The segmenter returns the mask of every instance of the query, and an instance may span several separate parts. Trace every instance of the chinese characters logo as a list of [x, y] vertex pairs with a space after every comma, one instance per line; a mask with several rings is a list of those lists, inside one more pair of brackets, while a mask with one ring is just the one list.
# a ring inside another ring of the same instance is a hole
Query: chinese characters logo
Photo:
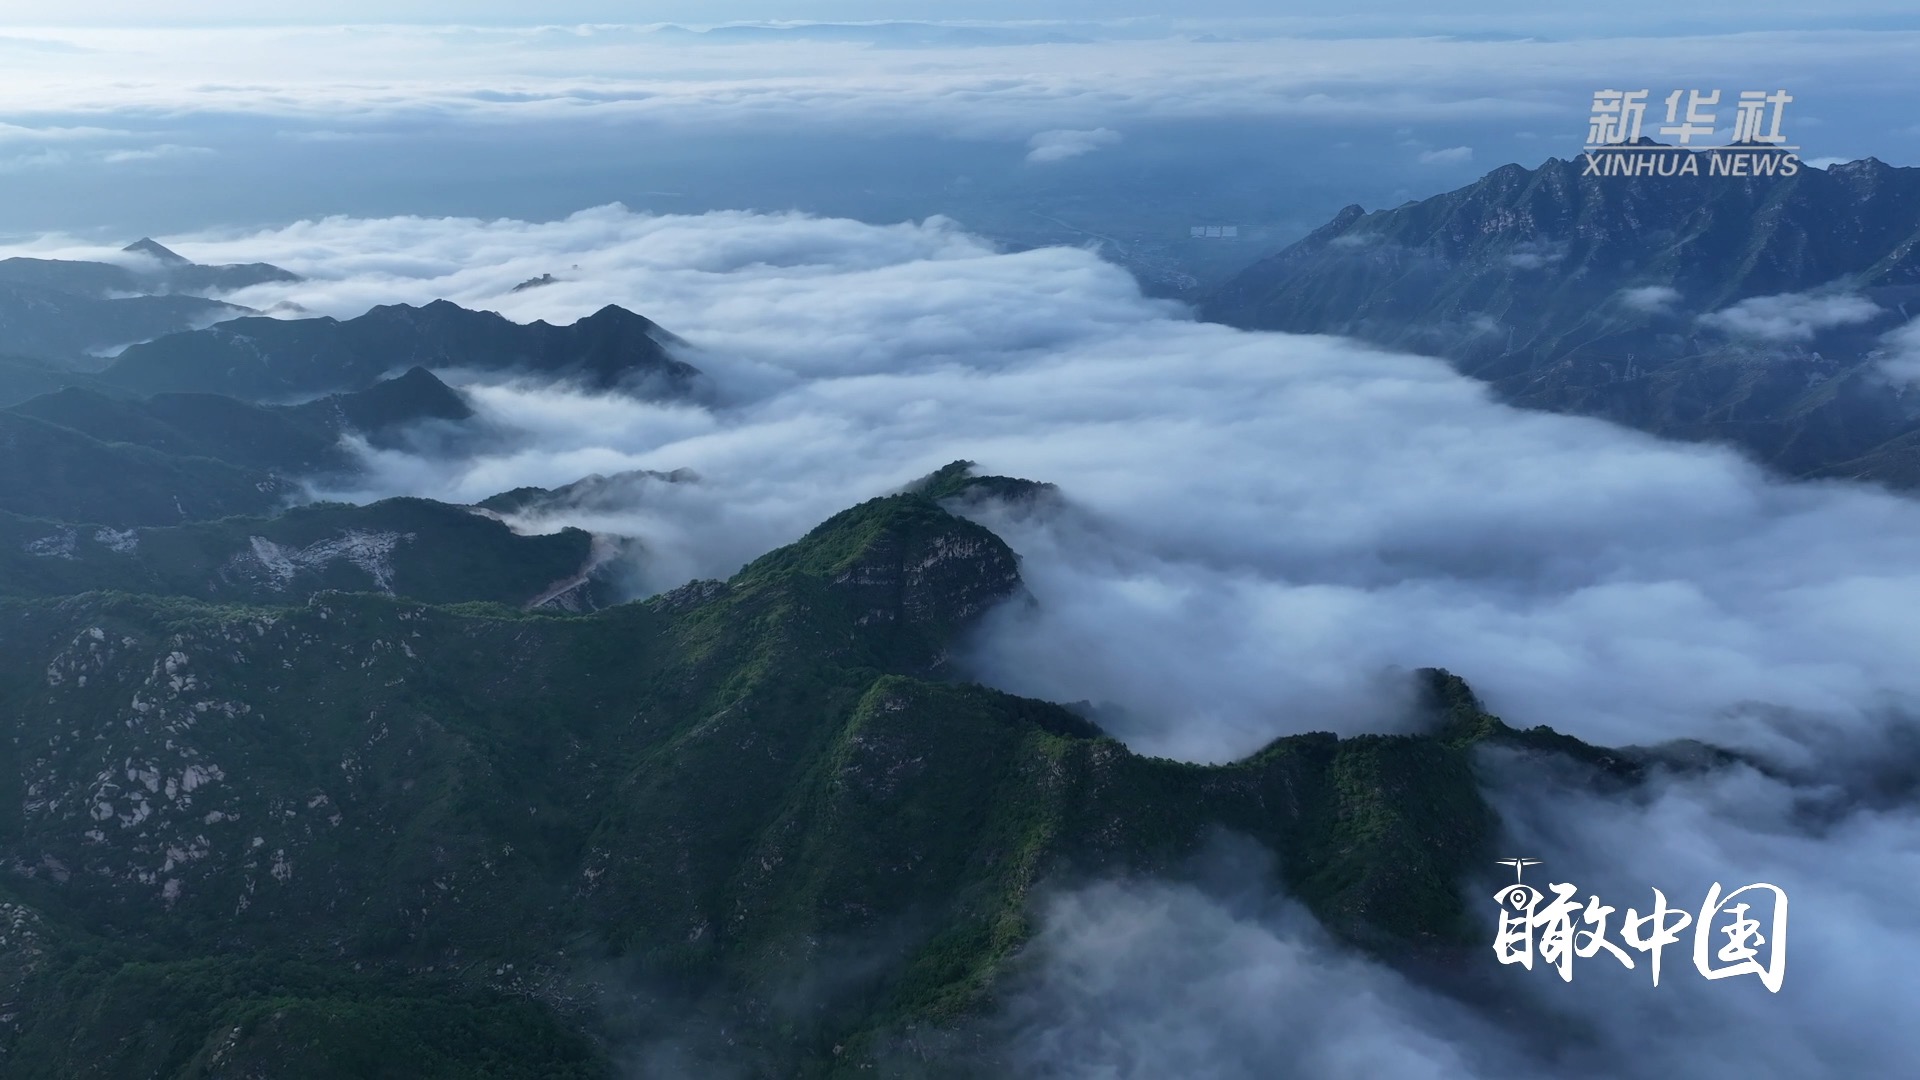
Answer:
[[1520, 964], [1531, 971], [1536, 957], [1571, 983], [1574, 959], [1591, 959], [1604, 952], [1628, 969], [1636, 968], [1635, 952], [1646, 958], [1653, 986], [1659, 986], [1664, 949], [1679, 942], [1683, 931], [1692, 926], [1692, 957], [1695, 968], [1710, 981], [1753, 973], [1770, 992], [1778, 993], [1785, 975], [1788, 899], [1782, 888], [1757, 882], [1723, 894], [1721, 883], [1713, 883], [1697, 913], [1671, 907], [1664, 893], [1655, 887], [1647, 913], [1629, 907], [1619, 923], [1619, 942], [1608, 939], [1609, 924], [1618, 909], [1589, 894], [1584, 905], [1575, 901], [1580, 889], [1571, 883], [1548, 883], [1552, 898], [1522, 881], [1524, 870], [1540, 860], [1517, 858], [1501, 861], [1515, 870], [1516, 881], [1493, 896], [1501, 909], [1494, 950], [1501, 964]]
[[1727, 143], [1705, 144], [1720, 128], [1722, 91], [1674, 90], [1663, 99], [1664, 119], [1654, 130], [1672, 143], [1642, 142], [1651, 91], [1606, 89], [1594, 92], [1585, 149], [1586, 169], [1582, 175], [1656, 175], [1793, 176], [1799, 169], [1798, 146], [1789, 144], [1781, 129], [1786, 107], [1796, 99], [1784, 90], [1748, 90], [1731, 100], [1733, 115]]

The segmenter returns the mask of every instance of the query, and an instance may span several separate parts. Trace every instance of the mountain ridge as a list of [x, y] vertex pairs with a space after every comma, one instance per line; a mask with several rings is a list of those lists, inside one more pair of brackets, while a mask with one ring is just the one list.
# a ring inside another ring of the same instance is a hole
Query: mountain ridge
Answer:
[[101, 361], [96, 353], [160, 335], [252, 313], [249, 308], [187, 294], [90, 296], [0, 280], [0, 329], [5, 329], [8, 352], [64, 362], [61, 366], [91, 366]]
[[363, 505], [312, 502], [270, 517], [241, 517], [119, 529], [82, 522], [37, 520], [0, 512], [0, 595], [47, 597], [102, 590], [271, 606], [297, 604], [322, 591], [377, 592], [437, 604], [480, 602], [591, 611], [615, 601], [617, 593], [596, 567], [600, 544], [584, 530], [572, 529], [520, 536], [498, 521], [464, 508], [417, 498], [393, 498]]
[[141, 255], [151, 260], [151, 266], [101, 262], [14, 257], [0, 259], [0, 283], [47, 289], [98, 299], [117, 293], [160, 295], [234, 291], [259, 284], [297, 282], [302, 280], [296, 273], [265, 263], [206, 265], [195, 263], [146, 238], [122, 250], [128, 253]]
[[[422, 368], [363, 389], [290, 406], [262, 405], [212, 393], [162, 393], [141, 399], [114, 388], [68, 386], [0, 410], [0, 446], [18, 451], [30, 446], [40, 467], [0, 476], [0, 510], [31, 518], [117, 527], [169, 525], [239, 514], [258, 516], [293, 501], [310, 482], [339, 480], [356, 474], [360, 462], [346, 444], [349, 435], [380, 447], [401, 446], [422, 424], [458, 424], [473, 417], [464, 397]], [[156, 496], [180, 495], [184, 501], [173, 507]]]
[[1920, 171], [1868, 159], [1786, 177], [1583, 177], [1577, 163], [1553, 158], [1534, 169], [1505, 164], [1464, 188], [1371, 214], [1351, 205], [1301, 241], [1249, 268], [1201, 305], [1204, 317], [1249, 329], [1336, 334], [1443, 357], [1514, 404], [1601, 417], [1670, 437], [1732, 444], [1788, 475], [1844, 475], [1906, 487], [1920, 462], [1911, 447], [1920, 411], [1883, 370], [1889, 332], [1920, 314]]
[[181, 266], [194, 265], [191, 261], [162, 245], [150, 237], [144, 237], [127, 245], [120, 250], [126, 253], [147, 255], [167, 266]]
[[[999, 977], [1029, 939], [1035, 890], [1119, 874], [1173, 875], [1222, 828], [1273, 850], [1292, 889], [1335, 935], [1374, 950], [1476, 950], [1459, 878], [1485, 862], [1496, 821], [1474, 780], [1474, 748], [1494, 741], [1541, 753], [1580, 752], [1578, 741], [1505, 727], [1448, 673], [1419, 673], [1429, 728], [1412, 735], [1282, 737], [1240, 762], [1204, 767], [1137, 756], [1071, 710], [956, 680], [947, 656], [986, 609], [1021, 593], [1017, 556], [997, 535], [942, 508], [972, 473], [959, 462], [912, 489], [850, 507], [730, 578], [586, 615], [528, 613], [487, 605], [432, 606], [391, 596], [321, 592], [294, 606], [261, 608], [98, 593], [47, 599], [0, 598], [0, 720], [29, 752], [0, 774], [0, 894], [39, 937], [0, 939], [0, 984], [22, 1008], [0, 1027], [0, 1052], [19, 1067], [66, 1074], [114, 1059], [167, 1075], [202, 1061], [263, 1062], [289, 1050], [286, 1025], [232, 1019], [290, 1009], [325, 1062], [378, 1045], [433, 1061], [470, 1053], [444, 1033], [497, 1014], [528, 1034], [521, 1051], [491, 1050], [523, 1072], [556, 1054], [590, 1077], [610, 1074], [608, 1041], [591, 1051], [566, 1040], [675, 1038], [689, 1022], [725, 1026], [725, 1043], [691, 1048], [692, 1066], [819, 1076], [861, 1076], [908, 1032], [948, 1030], [992, 1009]], [[792, 1000], [791, 973], [835, 964], [836, 941], [877, 951], [841, 983]], [[686, 1005], [607, 1021], [608, 970]], [[368, 1019], [411, 1015], [420, 994], [449, 1003], [440, 1019], [405, 1037]], [[128, 950], [140, 950], [156, 984], [123, 976]], [[156, 1018], [140, 1033], [115, 1026], [123, 1014]], [[268, 995], [257, 972], [283, 980]]]
[[469, 310], [442, 299], [423, 306], [380, 305], [353, 319], [249, 317], [231, 320], [209, 329], [173, 334], [129, 348], [100, 377], [103, 382], [141, 393], [176, 391], [214, 392], [251, 400], [278, 400], [364, 389], [393, 371], [436, 367], [578, 379], [593, 387], [673, 397], [691, 392], [700, 372], [667, 352], [676, 339], [646, 318], [611, 304], [565, 327], [541, 321], [520, 325], [494, 312]]

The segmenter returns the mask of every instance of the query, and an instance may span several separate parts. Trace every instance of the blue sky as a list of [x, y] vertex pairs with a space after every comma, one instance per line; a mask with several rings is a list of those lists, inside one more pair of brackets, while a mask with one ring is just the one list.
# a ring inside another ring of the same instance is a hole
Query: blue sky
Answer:
[[1524, 0], [1481, 0], [1436, 11], [1432, 5], [1411, 0], [1360, 2], [1306, 0], [1280, 5], [1264, 0], [1198, 0], [1173, 6], [1159, 0], [973, 0], [939, 3], [872, 0], [727, 0], [719, 3], [690, 0], [564, 0], [532, 8], [519, 0], [341, 0], [303, 5], [291, 16], [247, 0], [176, 0], [163, 6], [127, 0], [14, 0], [0, 17], [0, 23], [48, 25], [100, 24], [319, 23], [350, 21], [519, 24], [534, 22], [720, 22], [734, 20], [1102, 20], [1153, 16], [1201, 19], [1375, 18], [1453, 23], [1466, 28], [1493, 19], [1520, 27], [1577, 26], [1599, 32], [1668, 27], [1710, 27], [1726, 32], [1763, 26], [1915, 23], [1920, 17], [1904, 0], [1845, 0], [1816, 6], [1782, 0], [1688, 4], [1683, 12], [1656, 0], [1631, 0], [1587, 7], [1547, 7]]

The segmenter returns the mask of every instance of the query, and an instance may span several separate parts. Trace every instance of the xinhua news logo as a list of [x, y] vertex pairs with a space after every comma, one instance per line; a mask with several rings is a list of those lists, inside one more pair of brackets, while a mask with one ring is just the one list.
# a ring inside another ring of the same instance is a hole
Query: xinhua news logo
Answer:
[[1743, 90], [1731, 101], [1733, 116], [1725, 143], [1709, 143], [1721, 129], [1722, 91], [1673, 90], [1663, 99], [1665, 120], [1653, 129], [1670, 144], [1657, 144], [1643, 132], [1652, 91], [1605, 89], [1593, 94], [1582, 176], [1716, 176], [1747, 177], [1796, 175], [1801, 166], [1797, 145], [1790, 144], [1782, 129], [1786, 107], [1796, 99], [1786, 91]]

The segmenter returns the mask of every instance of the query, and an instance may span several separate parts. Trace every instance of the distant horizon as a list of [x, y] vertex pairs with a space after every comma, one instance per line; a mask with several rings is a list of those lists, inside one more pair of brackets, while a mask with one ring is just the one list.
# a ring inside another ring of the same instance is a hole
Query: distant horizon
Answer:
[[782, 5], [714, 11], [616, 5], [626, 20], [586, 24], [616, 4], [549, 8], [536, 23], [502, 6], [414, 3], [375, 23], [351, 23], [351, 4], [270, 24], [221, 21], [240, 5], [175, 7], [166, 29], [134, 30], [110, 24], [145, 9], [82, 3], [15, 7], [12, 22], [55, 16], [96, 25], [0, 30], [0, 59], [13, 74], [0, 91], [0, 187], [10, 234], [168, 232], [267, 225], [319, 217], [427, 214], [546, 219], [613, 202], [656, 212], [781, 208], [879, 223], [948, 214], [1015, 244], [1075, 236], [1030, 216], [1043, 213], [1093, 237], [1146, 226], [1175, 235], [1197, 224], [1236, 224], [1251, 243], [1302, 233], [1346, 203], [1391, 206], [1465, 185], [1505, 160], [1528, 165], [1578, 155], [1593, 94], [1607, 87], [1792, 90], [1788, 122], [1808, 161], [1875, 157], [1896, 165], [1920, 164], [1920, 129], [1890, 76], [1920, 45], [1920, 14], [1909, 29], [1875, 29], [1898, 5], [1847, 4], [1799, 21], [1783, 3], [1687, 28], [1650, 3], [1592, 18], [1496, 2], [1442, 15], [1395, 4], [1320, 5], [1277, 19], [1248, 4], [1205, 4], [1178, 18], [1068, 4], [1017, 7], [1022, 19], [995, 19], [992, 9], [914, 11], [962, 19], [910, 19], [874, 5], [808, 11], [786, 31], [705, 37], [651, 32], [633, 21], [763, 25]]

